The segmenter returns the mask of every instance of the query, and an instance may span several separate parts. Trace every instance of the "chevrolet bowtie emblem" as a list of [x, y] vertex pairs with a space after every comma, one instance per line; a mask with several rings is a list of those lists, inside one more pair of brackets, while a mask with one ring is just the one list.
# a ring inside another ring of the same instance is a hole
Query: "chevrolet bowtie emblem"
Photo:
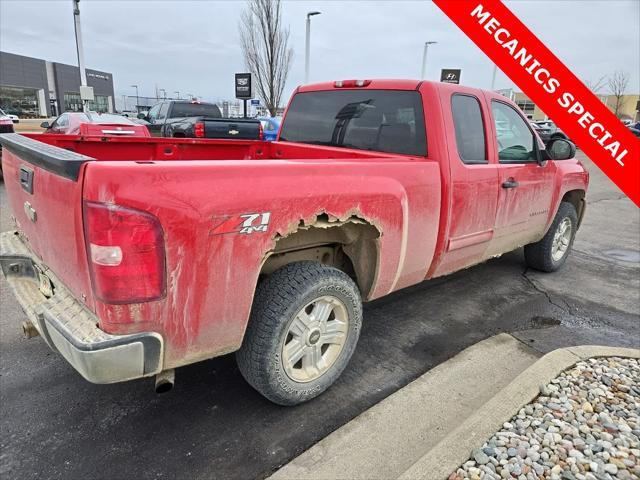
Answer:
[[228, 133], [231, 135], [236, 135], [240, 132], [239, 131], [234, 129], [235, 130], [230, 130]]

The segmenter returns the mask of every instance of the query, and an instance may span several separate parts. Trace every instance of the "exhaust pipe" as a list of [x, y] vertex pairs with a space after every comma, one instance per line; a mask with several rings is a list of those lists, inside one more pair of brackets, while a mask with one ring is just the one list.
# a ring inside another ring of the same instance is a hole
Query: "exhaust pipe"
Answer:
[[163, 371], [156, 375], [155, 384], [155, 391], [159, 394], [169, 392], [173, 387], [175, 379], [175, 369], [169, 369]]
[[39, 335], [39, 333], [35, 326], [34, 326], [32, 322], [28, 321], [26, 321], [22, 323], [22, 327], [24, 335], [28, 339], [35, 337]]

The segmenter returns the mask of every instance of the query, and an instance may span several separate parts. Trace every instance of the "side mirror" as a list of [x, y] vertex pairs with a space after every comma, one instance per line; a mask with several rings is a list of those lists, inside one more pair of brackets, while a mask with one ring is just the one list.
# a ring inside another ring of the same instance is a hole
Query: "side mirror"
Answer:
[[43, 121], [40, 125], [41, 128], [46, 129], [50, 128], [50, 125], [48, 121]]
[[138, 113], [137, 116], [138, 119], [141, 119], [146, 120], [147, 116], [143, 113]]
[[575, 145], [571, 142], [567, 140], [558, 138], [550, 141], [547, 145], [546, 149], [550, 159], [555, 160], [564, 160], [574, 158], [576, 153], [576, 149]]

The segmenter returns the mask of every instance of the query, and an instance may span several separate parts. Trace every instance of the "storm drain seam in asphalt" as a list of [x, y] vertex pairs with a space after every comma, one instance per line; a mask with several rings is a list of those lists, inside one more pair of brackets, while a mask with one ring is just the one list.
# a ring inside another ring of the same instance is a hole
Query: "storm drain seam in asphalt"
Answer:
[[545, 289], [540, 286], [532, 279], [526, 275], [529, 269], [527, 266], [522, 273], [522, 276], [531, 287], [538, 292], [545, 296], [549, 304], [556, 307], [569, 316], [577, 318], [585, 322], [589, 322], [589, 319], [577, 313], [572, 312], [572, 308], [570, 304], [564, 299], [562, 299], [565, 305], [564, 307], [555, 302], [552, 298], [550, 293]]
[[587, 201], [587, 205], [591, 205], [604, 201], [617, 201], [626, 198], [626, 195], [622, 195], [612, 198], [604, 198], [592, 201]]

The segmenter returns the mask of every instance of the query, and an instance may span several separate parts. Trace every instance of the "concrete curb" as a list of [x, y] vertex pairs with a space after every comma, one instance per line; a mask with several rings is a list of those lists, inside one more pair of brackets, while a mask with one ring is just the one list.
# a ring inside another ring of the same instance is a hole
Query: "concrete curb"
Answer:
[[510, 335], [503, 333], [478, 342], [437, 366], [367, 410], [314, 445], [273, 474], [270, 480], [364, 480], [397, 478], [466, 419], [474, 414], [478, 406], [488, 401], [522, 372], [537, 361], [541, 355]]
[[483, 442], [500, 429], [503, 423], [507, 421], [524, 405], [528, 403], [538, 395], [540, 385], [546, 384], [562, 372], [582, 360], [597, 357], [616, 357], [640, 358], [640, 349], [593, 346], [579, 346], [559, 349], [546, 354], [525, 370], [436, 445], [424, 455], [399, 477], [403, 480], [426, 479], [443, 480], [469, 458], [470, 453], [473, 449], [481, 446]]

